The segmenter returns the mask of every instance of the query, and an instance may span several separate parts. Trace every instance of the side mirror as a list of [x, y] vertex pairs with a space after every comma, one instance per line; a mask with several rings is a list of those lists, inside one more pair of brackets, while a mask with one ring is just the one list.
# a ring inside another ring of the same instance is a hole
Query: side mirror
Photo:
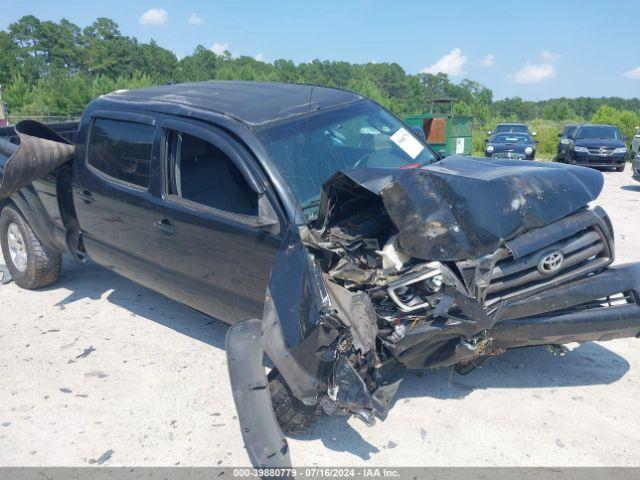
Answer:
[[487, 138], [483, 140], [485, 141], [483, 142], [487, 143], [491, 140]]
[[533, 143], [537, 145], [537, 144], [541, 143], [537, 140], [536, 139]]
[[275, 210], [264, 193], [258, 195], [258, 216], [256, 224], [256, 227], [267, 231], [272, 234], [276, 234], [279, 233], [279, 222]]
[[445, 158], [450, 155], [446, 152], [446, 150], [445, 149], [442, 149], [438, 150], [438, 153], [441, 158]]
[[558, 133], [557, 136], [558, 138], [562, 138], [562, 133]]
[[533, 136], [537, 136], [537, 132], [536, 131], [532, 132], [531, 136], [532, 135]]

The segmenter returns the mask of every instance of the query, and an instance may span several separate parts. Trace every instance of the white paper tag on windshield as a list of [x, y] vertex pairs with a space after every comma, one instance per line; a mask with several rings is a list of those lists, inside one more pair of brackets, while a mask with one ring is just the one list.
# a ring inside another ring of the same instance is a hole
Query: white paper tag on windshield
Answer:
[[389, 138], [397, 145], [408, 155], [413, 159], [414, 159], [424, 150], [424, 146], [410, 133], [404, 128], [401, 128]]

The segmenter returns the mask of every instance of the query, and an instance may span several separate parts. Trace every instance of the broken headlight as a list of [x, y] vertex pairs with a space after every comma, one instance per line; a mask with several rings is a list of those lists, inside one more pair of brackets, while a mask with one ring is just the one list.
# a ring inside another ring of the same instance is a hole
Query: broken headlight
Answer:
[[432, 262], [425, 265], [422, 265], [420, 269], [412, 271], [398, 279], [391, 281], [387, 286], [387, 291], [390, 297], [400, 310], [405, 312], [409, 312], [434, 306], [434, 297], [442, 290], [443, 284], [443, 278], [438, 262]]

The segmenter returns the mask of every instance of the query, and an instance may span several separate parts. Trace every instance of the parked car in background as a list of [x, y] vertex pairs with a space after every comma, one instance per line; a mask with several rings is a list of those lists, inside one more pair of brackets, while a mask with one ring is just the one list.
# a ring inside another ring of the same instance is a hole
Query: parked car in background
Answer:
[[500, 133], [522, 133], [527, 134], [532, 136], [536, 136], [538, 132], [531, 132], [527, 124], [519, 123], [501, 123], [496, 125], [495, 130], [487, 132], [489, 136], [494, 135]]
[[556, 161], [561, 162], [565, 162], [566, 151], [568, 147], [572, 141], [576, 131], [579, 126], [578, 124], [571, 124], [566, 126], [562, 132], [558, 134], [559, 140], [558, 144], [557, 149]]
[[631, 152], [632, 159], [637, 156], [640, 152], [640, 127], [636, 127], [636, 133], [633, 139], [631, 149], [632, 154]]
[[494, 135], [489, 139], [487, 139], [485, 149], [485, 157], [496, 158], [504, 158], [524, 160], [535, 160], [537, 142], [533, 140], [528, 133], [499, 133]]
[[638, 181], [640, 181], [640, 153], [638, 153], [633, 157], [632, 162], [632, 178]]
[[614, 167], [619, 173], [624, 170], [627, 152], [627, 148], [624, 141], [624, 138], [618, 128], [612, 125], [585, 124], [578, 127], [566, 151], [566, 163], [586, 166], [599, 167]]

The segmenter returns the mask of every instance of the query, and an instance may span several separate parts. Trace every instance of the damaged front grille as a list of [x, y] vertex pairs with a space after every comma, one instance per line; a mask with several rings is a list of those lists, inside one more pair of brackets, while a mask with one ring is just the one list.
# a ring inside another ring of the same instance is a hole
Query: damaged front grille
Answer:
[[[505, 258], [497, 262], [493, 269], [490, 283], [486, 291], [485, 305], [489, 306], [499, 301], [518, 299], [544, 289], [549, 286], [576, 279], [604, 268], [613, 261], [610, 239], [603, 220], [596, 215], [592, 215], [593, 223], [575, 232], [568, 230], [569, 234], [551, 243], [522, 256], [514, 256], [512, 252]], [[540, 238], [544, 239], [547, 232], [541, 229]], [[571, 217], [565, 223], [571, 226]]]

